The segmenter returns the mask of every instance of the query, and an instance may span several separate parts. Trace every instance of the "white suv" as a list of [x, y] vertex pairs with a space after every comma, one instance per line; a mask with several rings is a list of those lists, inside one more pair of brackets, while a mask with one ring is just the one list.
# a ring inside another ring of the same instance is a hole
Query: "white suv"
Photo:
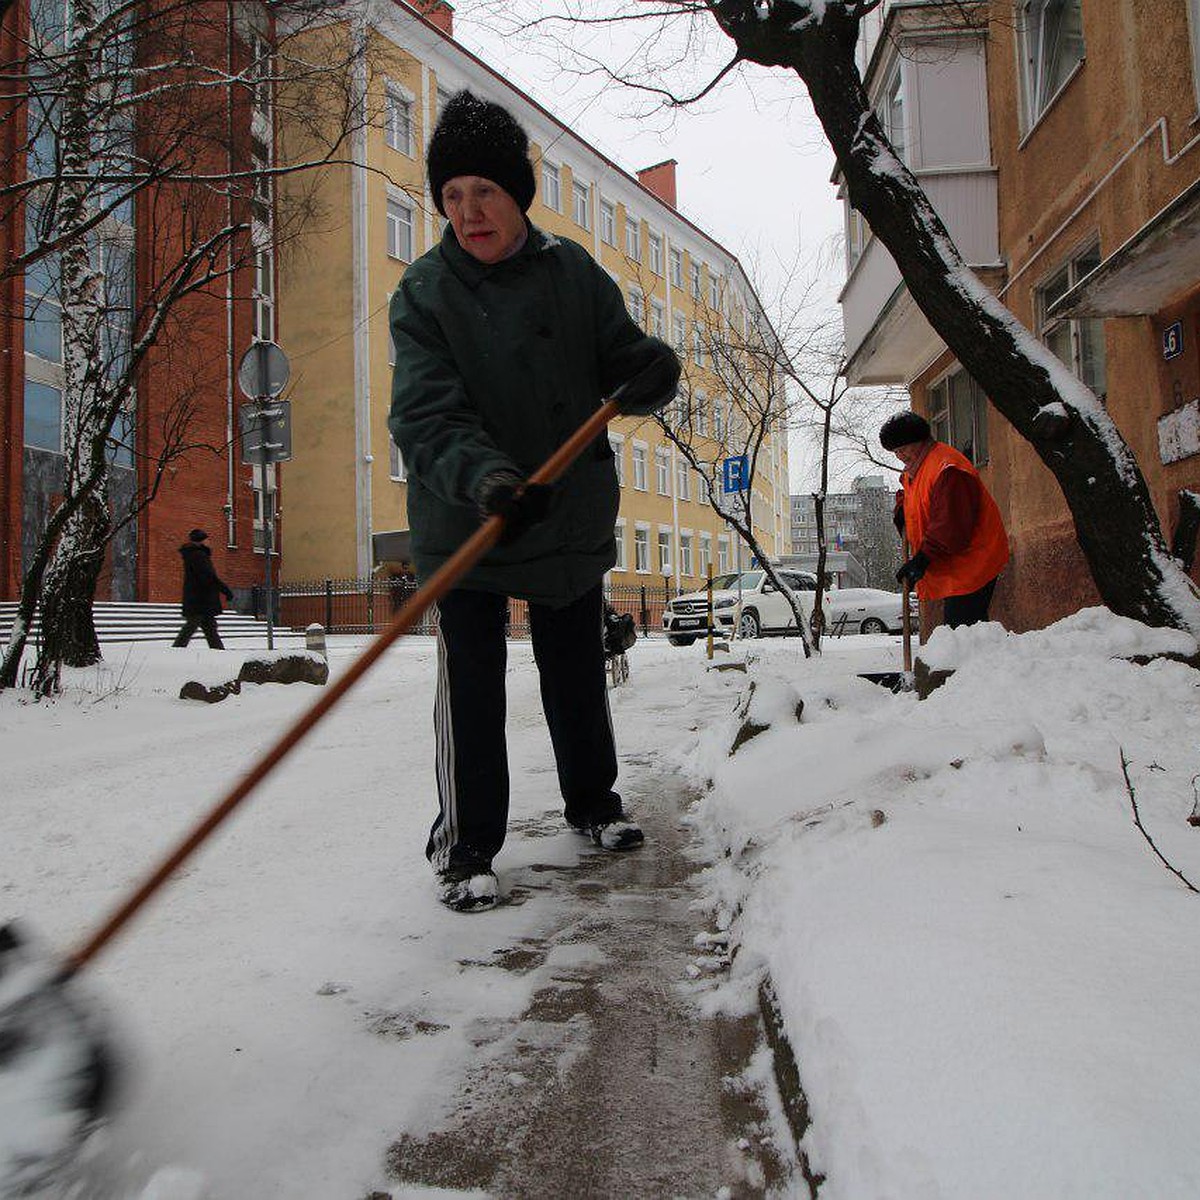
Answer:
[[[728, 637], [736, 630], [738, 637], [758, 637], [761, 633], [795, 631], [795, 618], [787, 597], [774, 586], [762, 570], [749, 571], [714, 578], [713, 599], [714, 633]], [[707, 589], [678, 596], [669, 602], [664, 610], [663, 626], [672, 645], [691, 645], [698, 637], [707, 636]], [[802, 613], [811, 615], [816, 588], [815, 577], [803, 572], [785, 570], [776, 572], [792, 591], [799, 594]]]
[[[753, 638], [767, 633], [795, 633], [795, 619], [788, 597], [775, 588], [762, 569], [714, 578], [713, 602], [714, 634]], [[826, 591], [823, 606], [827, 631], [832, 634], [893, 632], [901, 629], [901, 594], [868, 588], [845, 588]], [[706, 590], [684, 594], [667, 603], [662, 624], [672, 645], [688, 645], [708, 633]], [[816, 576], [795, 570], [776, 570], [778, 575], [797, 599], [804, 618], [811, 623], [816, 593]]]

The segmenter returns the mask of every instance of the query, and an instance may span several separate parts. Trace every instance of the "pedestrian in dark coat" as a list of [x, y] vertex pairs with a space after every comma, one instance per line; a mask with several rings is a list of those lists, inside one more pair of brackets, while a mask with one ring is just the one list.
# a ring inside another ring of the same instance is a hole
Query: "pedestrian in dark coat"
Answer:
[[552, 489], [525, 485], [526, 478], [614, 392], [626, 413], [647, 415], [673, 400], [681, 368], [673, 350], [632, 322], [617, 285], [580, 245], [533, 228], [525, 214], [536, 192], [525, 133], [507, 110], [462, 91], [448, 101], [430, 141], [427, 164], [431, 196], [449, 223], [440, 243], [408, 269], [390, 304], [396, 359], [389, 427], [407, 466], [409, 523], [417, 573], [426, 579], [493, 513], [507, 517], [506, 538], [439, 603], [438, 680], [435, 708], [439, 810], [425, 852], [439, 875], [441, 900], [459, 912], [491, 907], [499, 894], [491, 863], [505, 838], [509, 798], [505, 729], [505, 625], [509, 596], [528, 600], [533, 648], [568, 824], [606, 849], [636, 848], [644, 839], [615, 790], [617, 763], [607, 699], [602, 631], [602, 579], [615, 562], [614, 527], [620, 498], [608, 436], [602, 434]]
[[206, 544], [207, 533], [200, 529], [192, 529], [188, 540], [178, 549], [184, 564], [182, 607], [184, 623], [173, 643], [174, 647], [185, 647], [198, 627], [204, 632], [209, 648], [224, 649], [216, 624], [216, 618], [222, 610], [220, 595], [224, 595], [227, 600], [233, 600], [233, 592], [218, 576], [212, 564], [211, 548]]

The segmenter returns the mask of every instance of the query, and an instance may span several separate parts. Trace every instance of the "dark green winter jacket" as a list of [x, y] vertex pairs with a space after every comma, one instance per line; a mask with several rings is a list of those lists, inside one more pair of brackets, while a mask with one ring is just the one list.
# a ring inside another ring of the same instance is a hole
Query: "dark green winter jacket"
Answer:
[[[449, 226], [440, 244], [408, 268], [391, 301], [390, 319], [396, 354], [389, 427], [408, 471], [408, 509], [414, 558], [419, 576], [426, 578], [480, 526], [474, 494], [486, 474], [507, 468], [528, 476], [620, 385], [659, 355], [675, 355], [664, 343], [643, 333], [628, 315], [618, 286], [582, 247], [529, 226], [527, 242], [515, 256], [489, 267], [462, 250]], [[620, 499], [609, 441], [603, 433], [554, 488], [549, 515], [509, 545], [494, 548], [460, 585], [562, 607], [593, 587], [615, 562], [614, 526]]]

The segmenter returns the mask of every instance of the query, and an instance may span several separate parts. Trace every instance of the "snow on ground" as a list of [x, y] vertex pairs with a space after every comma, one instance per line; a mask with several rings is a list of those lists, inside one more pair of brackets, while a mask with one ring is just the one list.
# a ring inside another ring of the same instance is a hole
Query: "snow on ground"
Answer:
[[[718, 1003], [741, 1006], [764, 972], [771, 973], [815, 1119], [805, 1143], [826, 1197], [1190, 1197], [1200, 1193], [1195, 997], [1200, 991], [1200, 900], [1160, 865], [1134, 826], [1120, 764], [1124, 750], [1144, 823], [1166, 856], [1200, 885], [1200, 831], [1186, 825], [1200, 764], [1200, 675], [1170, 661], [1137, 668], [1117, 657], [1194, 645], [1091, 610], [1040, 633], [1011, 637], [994, 626], [935, 636], [926, 653], [956, 674], [926, 702], [863, 682], [855, 672], [897, 667], [896, 638], [835, 639], [820, 660], [805, 661], [794, 641], [747, 642], [716, 661], [746, 657], [748, 673], [708, 670], [702, 648], [643, 641], [631, 652], [632, 680], [612, 695], [620, 748], [658, 754], [704, 790], [691, 818], [714, 863], [703, 883], [740, 949]], [[555, 911], [549, 892], [467, 919], [436, 905], [422, 851], [432, 811], [432, 643], [418, 637], [399, 643], [87, 973], [134, 1054], [126, 1107], [94, 1152], [75, 1200], [220, 1200], [434, 1195], [388, 1183], [382, 1158], [395, 1135], [429, 1128], [450, 1105], [481, 1028], [524, 1011], [532, 979], [480, 965], [497, 949], [548, 928]], [[80, 940], [316, 694], [308, 685], [251, 687], [213, 707], [177, 700], [183, 680], [233, 678], [246, 652], [142, 645], [118, 651], [100, 671], [73, 673], [67, 693], [51, 705], [0, 694], [4, 804], [0, 859], [0, 917], [25, 916], [54, 946]], [[528, 645], [513, 644], [509, 661], [514, 830], [497, 864], [503, 890], [527, 863], [576, 860], [577, 838], [524, 834], [559, 805]], [[330, 669], [343, 670], [358, 644], [334, 639]], [[743, 718], [765, 728], [728, 754]]]

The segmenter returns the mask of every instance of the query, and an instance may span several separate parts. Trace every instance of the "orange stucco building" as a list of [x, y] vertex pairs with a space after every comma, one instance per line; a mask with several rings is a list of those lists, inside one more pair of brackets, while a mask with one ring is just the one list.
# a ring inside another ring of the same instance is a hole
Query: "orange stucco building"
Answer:
[[[1011, 310], [1101, 397], [1141, 465], [1169, 541], [1178, 516], [1180, 490], [1200, 488], [1200, 0], [1025, 0], [980, 2], [968, 24], [929, 3], [893, 3], [868, 22], [861, 49], [866, 79], [890, 133], [927, 189], [968, 261]], [[993, 616], [1015, 630], [1037, 627], [1098, 601], [1063, 498], [1051, 474], [960, 368], [912, 304], [889, 257], [848, 212], [850, 272], [842, 297], [853, 382], [901, 382], [941, 437], [971, 456], [1002, 509], [1013, 555], [993, 603]]]

